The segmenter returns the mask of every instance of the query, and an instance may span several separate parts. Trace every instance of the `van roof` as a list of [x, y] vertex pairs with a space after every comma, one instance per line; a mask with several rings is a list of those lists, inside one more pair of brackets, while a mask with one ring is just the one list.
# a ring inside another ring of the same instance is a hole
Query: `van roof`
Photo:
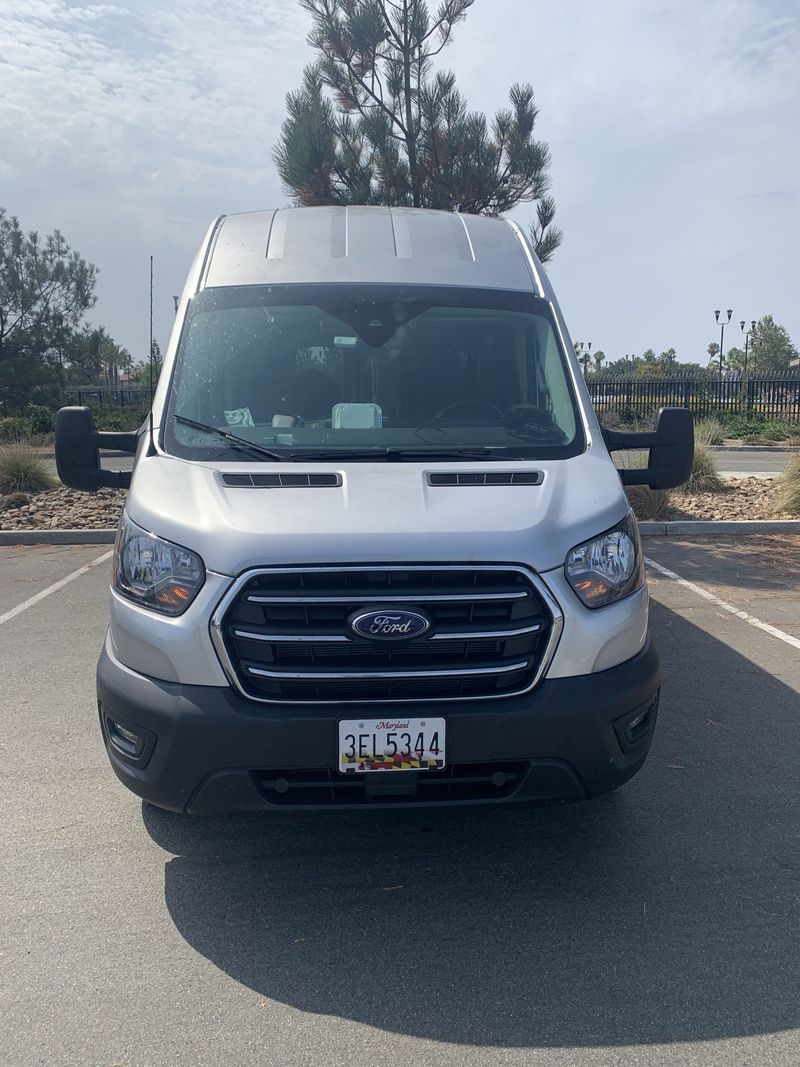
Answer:
[[506, 220], [434, 210], [372, 206], [327, 206], [269, 210], [222, 216], [214, 226], [198, 288], [242, 285], [339, 282], [452, 285], [543, 293], [539, 265], [516, 226]]

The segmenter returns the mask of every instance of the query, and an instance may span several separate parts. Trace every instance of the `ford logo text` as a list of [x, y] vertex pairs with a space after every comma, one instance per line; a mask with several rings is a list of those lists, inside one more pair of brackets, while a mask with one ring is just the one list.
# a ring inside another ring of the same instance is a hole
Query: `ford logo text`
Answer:
[[360, 613], [350, 619], [350, 628], [355, 635], [369, 639], [394, 641], [407, 640], [421, 636], [431, 628], [431, 622], [425, 615], [413, 611], [384, 609]]

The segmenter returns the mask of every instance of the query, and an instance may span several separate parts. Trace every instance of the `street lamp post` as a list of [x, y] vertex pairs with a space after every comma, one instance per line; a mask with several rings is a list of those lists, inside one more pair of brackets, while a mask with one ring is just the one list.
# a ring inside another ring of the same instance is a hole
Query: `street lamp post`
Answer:
[[754, 337], [756, 328], [756, 320], [751, 320], [751, 328], [747, 331], [745, 320], [741, 320], [740, 323], [741, 330], [745, 338], [744, 361], [744, 376], [747, 377], [748, 363], [748, 351], [751, 337]]
[[733, 317], [733, 310], [729, 307], [727, 310], [727, 319], [720, 319], [721, 313], [719, 309], [714, 313], [714, 317], [719, 325], [719, 380], [722, 381], [722, 364], [724, 360], [725, 326], [730, 322]]
[[579, 362], [583, 364], [584, 377], [587, 377], [588, 366], [591, 355], [592, 342], [590, 341], [585, 344], [581, 341], [576, 343], [575, 348]]
[[719, 377], [722, 382], [722, 377], [724, 357], [724, 330], [726, 325], [730, 323], [734, 311], [730, 307], [727, 311], [727, 320], [721, 320], [721, 310], [714, 310], [715, 320], [720, 326], [721, 331], [720, 338], [720, 343], [719, 362], [720, 372]]

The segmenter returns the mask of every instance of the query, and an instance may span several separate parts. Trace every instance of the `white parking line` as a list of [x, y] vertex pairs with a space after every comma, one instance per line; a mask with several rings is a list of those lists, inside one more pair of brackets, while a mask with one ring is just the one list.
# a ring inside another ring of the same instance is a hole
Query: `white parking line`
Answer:
[[109, 560], [113, 554], [113, 550], [109, 550], [86, 565], [73, 572], [64, 578], [54, 583], [4, 614], [0, 615], [0, 624], [6, 623], [29, 608], [53, 593], [59, 590], [88, 572], [95, 567]]
[[645, 557], [645, 562], [656, 571], [751, 625], [775, 637], [796, 648], [800, 649], [800, 639], [784, 632], [778, 628], [764, 622], [744, 611], [728, 603], [709, 591], [682, 577], [653, 560]]

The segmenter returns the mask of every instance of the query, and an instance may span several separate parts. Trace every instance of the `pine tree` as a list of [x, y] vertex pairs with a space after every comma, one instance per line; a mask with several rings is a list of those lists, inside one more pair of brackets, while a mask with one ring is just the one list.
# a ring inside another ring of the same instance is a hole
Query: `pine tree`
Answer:
[[550, 260], [564, 237], [554, 224], [555, 202], [549, 194], [550, 153], [546, 144], [533, 138], [538, 113], [531, 85], [514, 83], [509, 92], [510, 107], [498, 111], [490, 125], [483, 113], [470, 111], [450, 72], [432, 72], [433, 61], [452, 40], [454, 29], [476, 0], [443, 0], [433, 16], [424, 0], [298, 0], [313, 19], [308, 41], [320, 57], [305, 70], [301, 88], [286, 95], [287, 113], [273, 157], [286, 190], [299, 205], [370, 204], [425, 207], [499, 216], [522, 203], [535, 203], [537, 216], [530, 228], [531, 239], [542, 261]]

